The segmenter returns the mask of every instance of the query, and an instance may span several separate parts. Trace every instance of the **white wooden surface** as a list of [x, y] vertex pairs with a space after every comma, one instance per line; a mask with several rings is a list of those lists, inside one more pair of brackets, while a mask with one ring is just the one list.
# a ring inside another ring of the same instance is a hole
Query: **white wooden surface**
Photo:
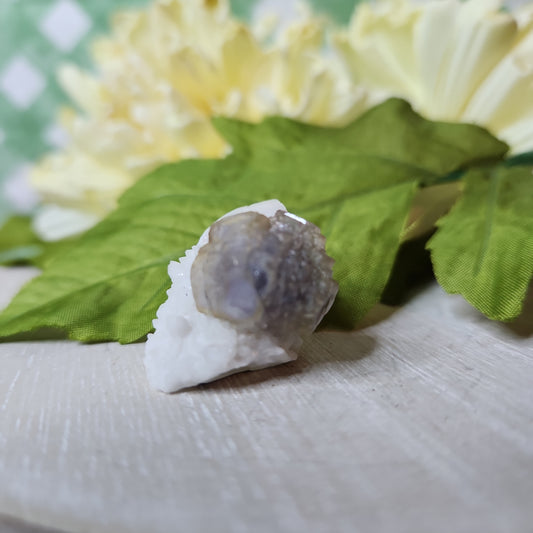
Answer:
[[[352, 333], [320, 332], [305, 346], [301, 359], [282, 367], [230, 377], [213, 384], [170, 396], [148, 389], [142, 364], [143, 345], [100, 344], [87, 346], [61, 341], [0, 344], [0, 518], [0, 532], [40, 532], [38, 526], [74, 532], [285, 532], [504, 533], [533, 532], [533, 311], [512, 328], [487, 322], [461, 301], [433, 287], [398, 311], [380, 307], [361, 329]], [[0, 293], [4, 301], [29, 274], [23, 270], [0, 270]]]

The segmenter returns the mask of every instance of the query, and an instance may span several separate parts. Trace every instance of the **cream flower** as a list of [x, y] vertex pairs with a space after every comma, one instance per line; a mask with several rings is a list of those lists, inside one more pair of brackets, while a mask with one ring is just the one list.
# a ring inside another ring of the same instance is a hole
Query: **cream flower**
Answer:
[[67, 66], [59, 73], [62, 85], [80, 111], [64, 111], [60, 121], [72, 140], [64, 151], [46, 157], [33, 171], [32, 180], [47, 205], [36, 218], [36, 228], [45, 239], [61, 238], [68, 232], [69, 224], [76, 231], [87, 228], [114, 208], [121, 193], [145, 173], [164, 163], [191, 157], [221, 157], [229, 148], [210, 124], [211, 116], [222, 115], [256, 122], [266, 115], [278, 114], [318, 125], [343, 125], [351, 121], [367, 107], [366, 92], [354, 87], [338, 64], [321, 56], [322, 30], [320, 22], [309, 18], [294, 24], [268, 46], [254, 36], [250, 28], [230, 17], [227, 1], [207, 0], [158, 0], [145, 10], [120, 13], [113, 19], [111, 35], [96, 42], [93, 49], [96, 74], [84, 72], [73, 66]]
[[457, 122], [473, 122], [484, 126], [510, 144], [513, 152], [518, 153], [533, 150], [533, 6], [529, 5], [514, 13], [504, 11], [500, 0], [435, 0], [421, 4], [410, 0], [383, 0], [372, 4], [363, 4], [356, 10], [348, 30], [337, 34], [335, 41], [347, 68], [352, 76], [367, 87], [380, 92], [382, 98], [393, 96], [403, 97], [412, 103], [415, 109], [428, 118]]

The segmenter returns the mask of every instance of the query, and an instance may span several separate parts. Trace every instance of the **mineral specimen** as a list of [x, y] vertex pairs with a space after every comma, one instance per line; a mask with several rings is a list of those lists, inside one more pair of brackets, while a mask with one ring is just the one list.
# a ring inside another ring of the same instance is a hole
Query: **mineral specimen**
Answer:
[[209, 232], [209, 243], [201, 248], [191, 270], [193, 294], [199, 311], [227, 320], [243, 331], [265, 331], [277, 338], [285, 338], [294, 331], [305, 333], [313, 331], [329, 308], [336, 293], [337, 285], [331, 278], [333, 260], [324, 253], [325, 240], [316, 226], [279, 209], [271, 218], [252, 211], [224, 218], [214, 223]]
[[159, 309], [154, 323], [155, 333], [149, 336], [146, 346], [145, 366], [151, 385], [167, 393], [202, 383], [239, 371], [257, 369], [293, 360], [304, 336], [312, 332], [330, 307], [337, 292], [337, 285], [332, 278], [333, 260], [324, 253], [325, 240], [316, 226], [290, 213], [275, 199], [232, 211], [213, 224], [179, 262], [170, 262], [169, 269], [172, 285], [168, 292], [168, 299]]

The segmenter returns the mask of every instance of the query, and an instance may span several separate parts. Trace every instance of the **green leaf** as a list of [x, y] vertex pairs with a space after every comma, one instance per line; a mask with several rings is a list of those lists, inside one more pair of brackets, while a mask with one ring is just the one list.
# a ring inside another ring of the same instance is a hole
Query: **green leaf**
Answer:
[[505, 161], [505, 165], [510, 167], [514, 166], [533, 165], [533, 151], [525, 152], [526, 153], [517, 154], [509, 158]]
[[465, 176], [464, 191], [462, 197], [450, 213], [438, 222], [439, 229], [428, 244], [437, 279], [447, 292], [462, 294], [466, 300], [488, 317], [497, 320], [511, 320], [520, 314], [527, 289], [533, 274], [533, 167], [511, 167], [499, 166], [492, 169], [472, 171]]
[[491, 158], [501, 158], [508, 148], [477, 126], [432, 123], [421, 118], [402, 100], [390, 100], [367, 113], [344, 129], [328, 129], [315, 127], [280, 118], [270, 118], [257, 125], [217, 118], [215, 125], [233, 146], [233, 153], [224, 160], [192, 160], [162, 167], [144, 178], [123, 195], [115, 212], [85, 235], [67, 251], [49, 262], [43, 274], [24, 288], [0, 317], [0, 337], [6, 337], [44, 327], [62, 328], [71, 338], [83, 341], [114, 340], [132, 342], [145, 336], [151, 329], [156, 310], [165, 299], [169, 281], [166, 270], [169, 260], [178, 258], [195, 243], [203, 230], [224, 213], [236, 207], [271, 198], [279, 198], [291, 210], [320, 226], [327, 238], [328, 251], [336, 260], [334, 273], [340, 284], [339, 296], [332, 312], [337, 324], [350, 327], [376, 303], [387, 281], [400, 241], [400, 237], [418, 182], [434, 182], [442, 175], [471, 164]]
[[427, 233], [410, 240], [403, 242], [396, 256], [394, 264], [389, 279], [380, 299], [381, 303], [392, 306], [397, 306], [405, 303], [414, 294], [431, 281], [435, 280], [429, 251], [426, 247], [428, 241], [430, 237], [431, 233]]
[[43, 242], [33, 231], [31, 217], [25, 216], [13, 216], [4, 223], [0, 228], [0, 265], [31, 265], [40, 267], [44, 267], [51, 259], [55, 255], [63, 251], [75, 241], [75, 238], [67, 239], [55, 242]]
[[[385, 186], [402, 183], [407, 179], [415, 180], [427, 185], [439, 183], [442, 177], [470, 165], [499, 160], [508, 152], [508, 146], [495, 138], [482, 128], [473, 125], [432, 122], [418, 116], [404, 100], [391, 99], [367, 112], [347, 127], [338, 129], [318, 128], [278, 118], [267, 119], [259, 126], [221, 118], [214, 119], [215, 126], [233, 147], [238, 158], [251, 158], [257, 163], [252, 170], [262, 176], [272, 173], [271, 164], [279, 161], [282, 173], [287, 165], [290, 171], [304, 176], [297, 176], [303, 180], [307, 174], [312, 173], [313, 180], [306, 180], [311, 198], [315, 200], [318, 188], [335, 184], [338, 188], [328, 192], [329, 197], [351, 188], [355, 180], [359, 190], [375, 190]], [[284, 179], [274, 182], [292, 192], [293, 181]], [[244, 176], [240, 186], [255, 187], [257, 181]], [[332, 174], [346, 178], [334, 180]]]
[[31, 218], [23, 216], [13, 216], [4, 223], [0, 228], [0, 265], [5, 265], [23, 263], [33, 260], [43, 253], [43, 248], [40, 241], [31, 228]]
[[328, 323], [346, 328], [350, 328], [368, 312], [379, 300], [391, 271], [399, 245], [401, 233], [416, 190], [416, 182], [402, 184], [346, 199], [336, 208], [336, 212], [329, 212], [329, 225], [325, 226], [328, 254], [337, 259], [333, 274], [339, 285], [339, 292], [334, 305], [328, 316]]

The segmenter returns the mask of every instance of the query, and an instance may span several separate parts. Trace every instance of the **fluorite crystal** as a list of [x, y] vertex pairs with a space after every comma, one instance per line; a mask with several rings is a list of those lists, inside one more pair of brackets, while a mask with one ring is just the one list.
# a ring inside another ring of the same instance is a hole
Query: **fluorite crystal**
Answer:
[[337, 284], [332, 278], [333, 261], [325, 252], [325, 240], [318, 227], [286, 211], [278, 210], [273, 216], [268, 217], [256, 212], [247, 212], [223, 218], [212, 225], [209, 232], [209, 242], [201, 248], [191, 270], [191, 279], [194, 297], [199, 311], [230, 322], [240, 331], [264, 331], [281, 340], [295, 332], [303, 334], [312, 332], [330, 307], [337, 292]]

